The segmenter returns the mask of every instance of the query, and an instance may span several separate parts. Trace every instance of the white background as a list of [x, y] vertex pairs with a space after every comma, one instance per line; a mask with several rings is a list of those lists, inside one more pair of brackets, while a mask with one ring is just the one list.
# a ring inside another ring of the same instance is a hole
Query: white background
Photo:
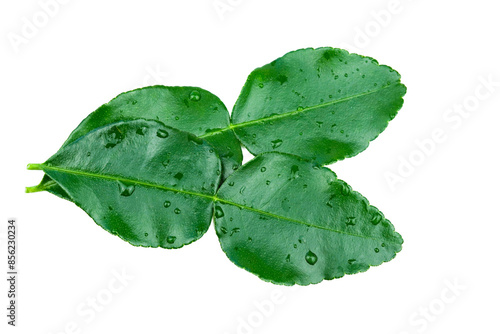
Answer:
[[[5, 234], [7, 218], [15, 217], [19, 223], [19, 326], [13, 329], [6, 325], [7, 282], [0, 280], [1, 333], [349, 333], [499, 333], [500, 295], [498, 265], [500, 228], [499, 207], [500, 96], [499, 41], [500, 22], [496, 2], [489, 0], [461, 1], [400, 0], [395, 8], [391, 0], [327, 1], [202, 0], [194, 1], [130, 1], [62, 0], [46, 23], [40, 1], [2, 1], [0, 6], [1, 186], [1, 268], [6, 268]], [[403, 250], [393, 261], [360, 274], [307, 287], [291, 288], [272, 285], [233, 265], [221, 250], [212, 226], [202, 240], [178, 250], [136, 248], [102, 230], [77, 206], [46, 193], [24, 194], [24, 187], [37, 184], [43, 173], [26, 170], [26, 163], [42, 163], [57, 150], [69, 134], [86, 115], [121, 92], [152, 84], [201, 86], [219, 96], [231, 109], [250, 71], [300, 47], [337, 46], [372, 57], [399, 70], [408, 89], [404, 107], [382, 135], [358, 156], [331, 166], [334, 171], [385, 213], [405, 239]], [[96, 296], [107, 303], [92, 317], [87, 302]], [[412, 161], [392, 188], [386, 177], [397, 175], [403, 160]], [[114, 273], [124, 271], [132, 278], [121, 285], [113, 281]], [[428, 141], [436, 130], [444, 134], [444, 140], [431, 146]], [[27, 21], [39, 24], [38, 30], [22, 37]], [[428, 142], [426, 156], [415, 142]], [[226, 5], [226, 12], [216, 11], [214, 4]], [[482, 82], [489, 79], [497, 83], [489, 89]], [[456, 112], [461, 108], [468, 112], [462, 117]], [[121, 291], [110, 292], [110, 283]], [[11, 41], [26, 38], [18, 45]]]

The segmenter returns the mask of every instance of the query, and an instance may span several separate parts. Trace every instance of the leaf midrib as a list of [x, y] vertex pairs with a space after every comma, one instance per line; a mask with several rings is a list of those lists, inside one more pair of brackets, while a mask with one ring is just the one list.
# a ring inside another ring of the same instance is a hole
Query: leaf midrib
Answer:
[[280, 220], [284, 220], [309, 227], [315, 228], [328, 231], [366, 239], [379, 240], [378, 238], [371, 237], [347, 232], [313, 224], [287, 217], [278, 215], [265, 211], [257, 209], [220, 198], [215, 195], [209, 195], [192, 191], [173, 188], [147, 182], [110, 175], [99, 174], [78, 170], [52, 166], [48, 166], [44, 164], [41, 164], [36, 166], [45, 171], [50, 170], [70, 174], [96, 178], [127, 183], [131, 183], [149, 188], [153, 188], [200, 197], [207, 199], [209, 199], [214, 202], [219, 202], [238, 207], [242, 209], [248, 210]]
[[384, 86], [376, 90], [365, 92], [358, 94], [346, 97], [336, 100], [329, 101], [325, 103], [319, 104], [301, 109], [299, 110], [287, 111], [283, 113], [273, 115], [249, 121], [239, 123], [235, 124], [230, 124], [228, 127], [219, 129], [205, 134], [198, 137], [203, 138], [212, 136], [216, 134], [237, 128], [245, 127], [251, 125], [262, 122], [267, 121], [288, 117], [297, 114], [324, 107], [333, 105], [376, 93], [390, 87], [397, 86], [400, 82], [398, 81], [397, 83]]

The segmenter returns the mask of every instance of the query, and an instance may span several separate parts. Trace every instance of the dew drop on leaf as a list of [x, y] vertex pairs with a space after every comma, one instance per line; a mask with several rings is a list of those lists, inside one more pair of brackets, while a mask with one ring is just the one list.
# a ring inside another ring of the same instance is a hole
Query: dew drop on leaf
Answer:
[[182, 211], [178, 208], [177, 207], [174, 211], [175, 214], [180, 214], [181, 212]]
[[167, 243], [172, 244], [176, 241], [176, 237], [174, 236], [168, 236], [167, 239]]
[[299, 176], [299, 172], [298, 174], [299, 168], [297, 165], [292, 165], [291, 169], [290, 180], [297, 179]]
[[354, 226], [356, 223], [356, 218], [354, 217], [347, 217], [346, 221], [346, 225], [349, 226]]
[[375, 248], [374, 251], [377, 253], [379, 253], [379, 248]]
[[281, 139], [278, 139], [271, 141], [272, 145], [272, 148], [275, 149], [281, 146], [283, 142]]
[[167, 208], [171, 206], [171, 202], [169, 201], [165, 201], [163, 205], [164, 205], [165, 208]]
[[221, 207], [220, 206], [216, 206], [215, 209], [215, 217], [218, 218], [222, 218], [224, 215], [224, 213]]
[[262, 171], [260, 172], [265, 172], [266, 171], [266, 167], [262, 167], [260, 170]]
[[162, 129], [158, 129], [157, 132], [157, 136], [160, 138], [167, 138], [169, 134], [168, 133], [166, 130]]
[[136, 130], [136, 134], [141, 135], [145, 135], [147, 131], [147, 127], [141, 127]]
[[377, 225], [381, 222], [382, 218], [382, 216], [377, 212], [373, 214], [371, 221], [373, 225]]
[[134, 193], [135, 189], [135, 185], [128, 185], [128, 186], [123, 183], [119, 181], [118, 180], [119, 191], [121, 196], [127, 197], [132, 195]]
[[191, 92], [189, 97], [191, 101], [197, 102], [200, 101], [201, 97], [201, 93], [199, 91], [195, 90]]
[[286, 258], [286, 262], [290, 262], [291, 258], [291, 256], [289, 253]]
[[107, 142], [105, 146], [107, 148], [112, 148], [116, 146], [117, 144], [121, 143], [125, 136], [117, 126], [113, 126], [106, 134], [106, 138]]
[[175, 179], [180, 180], [183, 178], [183, 174], [179, 172], [180, 173], [175, 174], [174, 177]]
[[349, 265], [351, 265], [355, 263], [356, 261], [356, 259], [349, 259], [348, 262]]
[[318, 259], [316, 254], [311, 251], [308, 251], [305, 256], [305, 259], [308, 264], [313, 265], [317, 262]]

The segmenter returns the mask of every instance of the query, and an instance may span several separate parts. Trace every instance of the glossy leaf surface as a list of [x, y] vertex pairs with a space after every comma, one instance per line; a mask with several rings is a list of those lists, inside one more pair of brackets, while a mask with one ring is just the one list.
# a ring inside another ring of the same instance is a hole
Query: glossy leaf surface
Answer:
[[349, 54], [346, 50], [328, 48], [304, 49], [291, 52], [269, 64], [255, 70], [250, 74], [233, 109], [232, 118], [233, 130], [246, 148], [254, 154], [272, 151], [294, 154], [323, 165], [354, 156], [368, 147], [370, 141], [376, 138], [387, 126], [402, 106], [406, 88], [400, 81], [400, 75], [388, 66], [379, 65], [376, 60], [355, 54]]
[[338, 179], [330, 169], [316, 167], [311, 163], [294, 156], [278, 153], [267, 153], [259, 156], [245, 165], [226, 180], [219, 190], [215, 207], [216, 229], [222, 248], [231, 261], [267, 281], [288, 285], [296, 284], [305, 285], [366, 271], [369, 267], [379, 265], [392, 259], [401, 249], [403, 240], [386, 218], [361, 195], [344, 182]]
[[[174, 128], [194, 134], [210, 143], [215, 149], [222, 161], [222, 179], [224, 179], [240, 166], [242, 161], [242, 155], [240, 143], [229, 127], [229, 114], [225, 106], [218, 97], [207, 91], [196, 87], [183, 87], [151, 86], [123, 93], [119, 95], [108, 103], [103, 105], [84, 119], [72, 133], [63, 145], [63, 147], [89, 132], [97, 128], [120, 121], [138, 119], [156, 120]], [[29, 188], [33, 191], [46, 190], [62, 198], [71, 199], [64, 191], [52, 183], [49, 177], [45, 177], [38, 186]], [[217, 129], [225, 129], [218, 132]]]
[[68, 144], [43, 164], [39, 165], [31, 165], [29, 169], [41, 169], [64, 190], [76, 204], [88, 213], [98, 225], [136, 246], [178, 248], [197, 240], [207, 231], [211, 221], [213, 210], [213, 199], [221, 173], [221, 163], [213, 148], [206, 142], [188, 133], [171, 128], [154, 121], [136, 120], [111, 124], [88, 133]]

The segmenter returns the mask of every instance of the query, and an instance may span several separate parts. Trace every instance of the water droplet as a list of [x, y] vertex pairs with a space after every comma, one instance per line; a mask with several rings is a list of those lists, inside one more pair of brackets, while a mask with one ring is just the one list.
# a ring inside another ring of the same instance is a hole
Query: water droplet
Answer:
[[132, 105], [135, 105], [139, 102], [137, 100], [133, 100], [132, 103]]
[[243, 194], [246, 188], [247, 187], [243, 186], [241, 187], [239, 192], [241, 193], [239, 194]]
[[317, 124], [320, 129], [322, 125], [323, 123], [324, 122], [317, 121], [316, 124]]
[[386, 247], [386, 244], [384, 243], [381, 244], [382, 247]]
[[127, 185], [119, 181], [118, 180], [119, 191], [121, 196], [127, 197], [132, 195], [134, 193], [135, 189], [135, 185]]
[[377, 253], [379, 253], [380, 249], [379, 251], [379, 248], [375, 248], [374, 251]]
[[174, 116], [176, 117], [173, 119], [178, 120], [181, 118], [179, 116]]
[[236, 170], [240, 167], [237, 165], [233, 165], [232, 168], [234, 170]]
[[144, 233], [145, 237], [148, 237], [149, 234], [148, 233]]
[[263, 89], [264, 85], [263, 83], [259, 83], [258, 85], [261, 89], [262, 87]]
[[272, 145], [272, 148], [275, 149], [281, 146], [283, 142], [281, 139], [278, 139], [271, 141]]
[[252, 242], [254, 240], [250, 237], [248, 237], [247, 241], [250, 242]]
[[157, 136], [160, 138], [167, 138], [169, 135], [167, 131], [163, 129], [158, 129], [157, 132]]
[[347, 217], [346, 220], [346, 225], [348, 226], [352, 226], [356, 225], [356, 218], [354, 217]]
[[297, 111], [303, 111], [304, 109], [304, 107], [300, 106], [297, 108]]
[[260, 172], [265, 172], [266, 171], [266, 167], [262, 167], [260, 170], [262, 171]]
[[312, 251], [308, 251], [305, 256], [305, 259], [308, 264], [313, 265], [317, 262], [318, 259], [316, 253], [315, 255]]
[[220, 229], [223, 234], [227, 234], [227, 229], [225, 227], [221, 227]]
[[87, 157], [91, 156], [91, 152], [88, 152], [86, 153]]
[[201, 95], [199, 91], [195, 90], [191, 92], [189, 97], [191, 101], [197, 102], [201, 99]]
[[145, 127], [138, 128], [136, 131], [136, 134], [141, 135], [145, 135], [147, 131], [147, 127], [143, 126]]
[[224, 213], [221, 207], [220, 206], [216, 206], [215, 209], [215, 216], [216, 218], [220, 218], [224, 217]]
[[214, 149], [210, 148], [209, 151], [209, 153], [214, 153]]
[[180, 173], [175, 174], [174, 177], [175, 179], [180, 180], [183, 178], [183, 174], [179, 172]]
[[291, 260], [291, 256], [289, 253], [286, 258], [286, 262], [290, 262]]
[[347, 78], [348, 77], [348, 73], [346, 73], [343, 75]]
[[377, 225], [381, 222], [382, 218], [381, 214], [377, 212], [375, 212], [372, 217], [371, 221], [373, 225]]
[[171, 202], [169, 201], [165, 201], [163, 205], [164, 205], [165, 208], [167, 208], [171, 206]]
[[349, 259], [348, 262], [349, 265], [351, 265], [355, 263], [356, 261], [356, 259]]
[[299, 172], [298, 174], [299, 168], [297, 165], [292, 165], [291, 169], [291, 173], [290, 177], [291, 181], [293, 179], [297, 179], [299, 176]]
[[348, 184], [344, 183], [342, 183], [341, 188], [341, 193], [346, 196], [350, 195], [350, 194], [352, 190], [352, 189]]
[[106, 136], [107, 143], [106, 143], [105, 147], [108, 148], [112, 148], [116, 146], [117, 144], [121, 143], [125, 136], [117, 126], [114, 126], [110, 129], [109, 129], [105, 136]]
[[233, 228], [230, 233], [230, 237], [231, 236], [236, 233], [240, 232], [240, 228]]
[[297, 248], [297, 244], [293, 244], [295, 245], [292, 247]]
[[234, 182], [232, 181], [227, 184], [232, 187], [233, 185], [234, 187]]
[[174, 236], [168, 236], [167, 239], [167, 243], [172, 244], [176, 241], [176, 237]]
[[266, 185], [270, 185], [271, 183], [270, 179], [269, 181], [268, 179], [266, 182]]
[[174, 211], [175, 214], [180, 214], [181, 212], [182, 211], [178, 208], [177, 207]]

